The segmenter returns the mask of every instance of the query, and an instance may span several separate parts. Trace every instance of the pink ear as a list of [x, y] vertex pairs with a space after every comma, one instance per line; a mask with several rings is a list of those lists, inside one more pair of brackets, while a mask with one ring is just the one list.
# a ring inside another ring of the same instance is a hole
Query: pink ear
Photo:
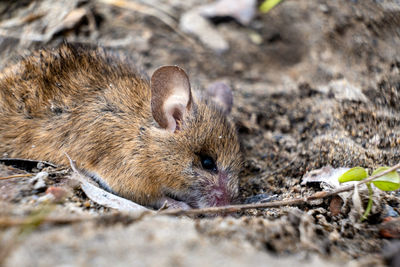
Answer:
[[209, 98], [216, 104], [217, 104], [225, 114], [229, 114], [231, 110], [233, 103], [233, 97], [232, 90], [226, 83], [222, 82], [214, 82], [208, 86], [206, 92]]
[[153, 117], [161, 127], [169, 131], [174, 132], [179, 129], [179, 122], [183, 120], [184, 115], [190, 110], [191, 106], [192, 98], [189, 80], [184, 70], [176, 66], [164, 66], [157, 69], [153, 74], [151, 78], [151, 108]]

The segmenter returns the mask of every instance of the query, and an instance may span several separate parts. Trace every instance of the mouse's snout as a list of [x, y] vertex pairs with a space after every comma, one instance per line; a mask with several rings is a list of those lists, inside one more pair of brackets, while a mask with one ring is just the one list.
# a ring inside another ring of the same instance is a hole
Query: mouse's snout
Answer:
[[200, 182], [200, 186], [202, 193], [202, 197], [199, 201], [199, 207], [214, 206], [223, 206], [232, 204], [236, 198], [238, 194], [238, 184], [236, 175], [233, 177], [225, 171], [222, 170], [217, 173], [213, 175], [212, 179], [208, 177]]

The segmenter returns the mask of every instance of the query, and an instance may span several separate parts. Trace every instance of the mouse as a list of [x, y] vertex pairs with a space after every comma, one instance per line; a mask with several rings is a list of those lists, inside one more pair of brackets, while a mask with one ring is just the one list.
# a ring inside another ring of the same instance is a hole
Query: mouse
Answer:
[[75, 161], [78, 167], [86, 172], [104, 188], [111, 192], [145, 206], [159, 208], [166, 204], [171, 208], [187, 209], [229, 205], [237, 200], [239, 188], [239, 175], [242, 165], [242, 156], [236, 127], [229, 114], [233, 102], [231, 88], [222, 82], [213, 83], [205, 90], [193, 90], [186, 72], [178, 66], [161, 66], [149, 77], [139, 70], [134, 60], [122, 53], [99, 47], [87, 47], [65, 43], [56, 48], [35, 51], [4, 68], [0, 73], [0, 156], [11, 158], [25, 158], [46, 161], [62, 165], [69, 165], [67, 155]]

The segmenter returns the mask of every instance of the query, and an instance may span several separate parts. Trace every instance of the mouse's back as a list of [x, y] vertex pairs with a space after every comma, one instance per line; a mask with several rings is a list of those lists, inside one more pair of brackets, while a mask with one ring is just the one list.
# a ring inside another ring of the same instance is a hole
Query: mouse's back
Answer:
[[[138, 124], [149, 120], [150, 114], [150, 91], [148, 81], [140, 76], [134, 67], [122, 57], [105, 51], [101, 49], [90, 49], [68, 45], [64, 45], [57, 49], [51, 50], [41, 50], [11, 66], [3, 70], [0, 79], [0, 152], [3, 156], [32, 158], [51, 161], [59, 163], [67, 163], [62, 151], [66, 147], [73, 143], [78, 144], [81, 138], [84, 143], [87, 136], [96, 137], [98, 130], [90, 126], [97, 120], [102, 119], [106, 129], [107, 123], [115, 124], [115, 130], [114, 134], [118, 135], [118, 131], [123, 131], [124, 123], [131, 124]], [[103, 135], [111, 134], [104, 131]], [[91, 161], [96, 161], [95, 156]]]

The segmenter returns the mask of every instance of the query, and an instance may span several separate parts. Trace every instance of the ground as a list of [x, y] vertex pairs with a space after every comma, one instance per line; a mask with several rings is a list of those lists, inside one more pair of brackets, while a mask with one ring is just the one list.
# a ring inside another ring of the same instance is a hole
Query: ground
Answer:
[[[20, 56], [40, 47], [55, 47], [64, 41], [103, 46], [131, 54], [149, 75], [160, 65], [174, 64], [186, 69], [195, 88], [202, 88], [217, 80], [226, 81], [234, 90], [234, 105], [232, 113], [240, 134], [245, 162], [241, 178], [241, 202], [254, 202], [260, 196], [284, 199], [310, 195], [321, 189], [318, 184], [313, 187], [301, 185], [302, 178], [306, 173], [329, 165], [335, 168], [361, 166], [371, 170], [379, 166], [392, 166], [400, 162], [400, 4], [396, 1], [341, 1], [286, 0], [266, 14], [257, 13], [247, 26], [225, 16], [212, 19], [212, 27], [229, 44], [229, 49], [221, 51], [199, 41], [199, 37], [183, 32], [178, 19], [203, 1], [196, 0], [186, 1], [160, 0], [130, 2], [120, 1], [45, 1], [7, 1], [0, 4], [0, 68], [13, 63]], [[395, 222], [400, 210], [400, 197], [398, 192], [379, 193], [379, 200], [368, 219], [361, 223], [352, 215], [351, 203], [339, 204], [339, 212], [332, 211], [335, 197], [294, 207], [252, 210], [224, 217], [190, 219], [185, 217], [149, 216], [133, 218], [100, 206], [87, 198], [77, 185], [69, 181], [69, 170], [46, 167], [50, 174], [41, 186], [32, 183], [32, 176], [0, 180], [0, 262], [8, 266], [29, 266], [80, 265], [101, 266], [109, 264], [147, 266], [215, 266], [223, 264], [228, 266], [259, 265], [350, 265], [376, 266], [388, 264], [396, 267], [396, 241], [388, 237], [399, 237], [399, 223], [394, 223], [394, 235], [382, 235], [390, 216]], [[32, 223], [19, 225], [17, 218], [32, 218], [44, 206], [46, 195], [55, 187], [64, 187], [67, 195], [45, 212], [62, 217], [77, 218], [75, 222], [57, 223], [47, 222], [28, 230]], [[0, 176], [39, 171], [37, 167], [14, 168], [4, 161], [0, 169]], [[88, 220], [79, 220], [86, 215]]]

